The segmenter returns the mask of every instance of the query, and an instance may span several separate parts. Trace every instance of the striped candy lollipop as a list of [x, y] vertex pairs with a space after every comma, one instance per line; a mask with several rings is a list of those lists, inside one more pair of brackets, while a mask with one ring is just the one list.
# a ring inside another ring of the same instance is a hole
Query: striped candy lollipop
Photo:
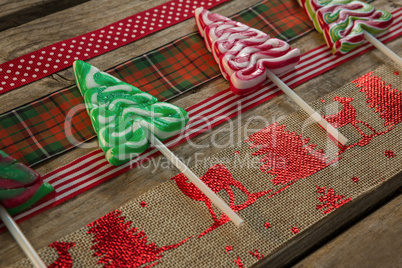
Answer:
[[17, 214], [29, 208], [53, 191], [54, 191], [53, 187], [48, 183], [42, 181], [41, 177], [38, 173], [24, 165], [0, 150], [0, 202], [8, 211], [12, 215]]
[[77, 84], [85, 100], [86, 107], [99, 140], [101, 148], [106, 152], [106, 158], [111, 164], [119, 165], [128, 161], [132, 158], [143, 152], [148, 148], [150, 142], [157, 149], [170, 161], [238, 226], [244, 221], [206, 185], [179, 159], [160, 141], [171, 137], [181, 132], [189, 120], [187, 113], [184, 109], [165, 102], [158, 102], [156, 98], [149, 94], [143, 92], [134, 86], [127, 84], [108, 74], [82, 61], [76, 61], [73, 66]]
[[392, 17], [390, 13], [382, 10], [377, 10], [371, 5], [360, 1], [350, 0], [304, 0], [298, 2], [305, 8], [310, 18], [314, 23], [316, 29], [323, 34], [327, 44], [332, 50], [334, 54], [344, 54], [354, 49], [362, 44], [365, 40], [364, 33], [378, 34], [388, 29], [392, 23]]
[[300, 52], [297, 48], [292, 50], [288, 43], [279, 39], [273, 38], [263, 32], [241, 23], [233, 21], [223, 16], [212, 13], [201, 7], [195, 10], [195, 18], [200, 34], [204, 37], [207, 49], [213, 53], [215, 60], [219, 65], [221, 72], [225, 79], [230, 80], [231, 90], [236, 94], [246, 94], [258, 89], [262, 86], [267, 79], [266, 70], [268, 69], [275, 74], [279, 74], [293, 68], [300, 61]]
[[109, 162], [114, 165], [119, 165], [124, 163], [143, 152], [149, 147], [149, 142], [147, 136], [148, 131], [152, 132], [158, 139], [165, 140], [181, 132], [189, 120], [187, 113], [184, 109], [165, 102], [160, 102], [153, 96], [117, 79], [82, 61], [76, 61], [74, 64], [74, 70], [77, 84], [84, 98], [91, 121], [99, 140], [102, 150], [106, 153], [106, 157]]
[[0, 150], [0, 218], [16, 241], [27, 256], [31, 260], [35, 267], [46, 267], [30, 243], [11, 216], [15, 214], [20, 213], [31, 207], [45, 197], [50, 195], [54, 190], [50, 184], [42, 181], [41, 177], [38, 173], [19, 162], [4, 152]]
[[218, 64], [224, 78], [230, 81], [230, 89], [236, 94], [247, 94], [262, 87], [269, 78], [274, 83], [287, 95], [303, 109], [308, 115], [325, 129], [333, 140], [341, 147], [346, 144], [347, 140], [341, 133], [332, 126], [317, 112], [312, 108], [275, 75], [292, 69], [300, 60], [300, 52], [298, 48], [292, 49], [286, 42], [276, 38], [271, 38], [265, 33], [253, 28], [239, 22], [233, 21], [223, 16], [212, 13], [202, 7], [198, 7], [194, 12], [198, 29], [201, 35], [205, 40], [206, 47], [213, 53], [215, 60]]
[[387, 30], [392, 23], [392, 17], [390, 13], [382, 10], [377, 10], [372, 6], [364, 2], [353, 0], [298, 0], [299, 4], [305, 9], [308, 15], [313, 22], [316, 29], [323, 34], [327, 44], [332, 50], [334, 54], [342, 55], [354, 49], [364, 43], [365, 39], [386, 55], [397, 64], [402, 67], [402, 58], [392, 51], [373, 36]]
[[271, 38], [263, 32], [248, 26], [239, 22], [233, 21], [223, 16], [212, 13], [202, 7], [195, 9], [195, 18], [199, 32], [204, 37], [207, 49], [212, 52], [224, 78], [229, 81], [231, 90], [236, 94], [247, 94], [259, 89], [263, 86], [268, 79], [274, 83], [295, 102], [314, 120], [324, 128], [337, 143], [341, 147], [346, 144], [347, 139], [332, 126], [317, 112], [313, 109], [275, 75], [292, 69], [300, 60], [300, 52], [297, 48], [293, 49], [284, 41], [275, 38]]

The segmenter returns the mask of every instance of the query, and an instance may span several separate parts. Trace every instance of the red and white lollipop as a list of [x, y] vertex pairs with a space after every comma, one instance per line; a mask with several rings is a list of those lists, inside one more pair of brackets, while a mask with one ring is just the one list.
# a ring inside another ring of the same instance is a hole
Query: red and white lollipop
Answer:
[[290, 70], [296, 66], [300, 59], [300, 52], [298, 48], [292, 49], [288, 43], [282, 40], [276, 38], [272, 38], [263, 32], [220, 15], [212, 13], [201, 7], [195, 10], [195, 17], [198, 29], [206, 44], [207, 49], [212, 52], [224, 78], [230, 82], [230, 87], [233, 92], [240, 95], [250, 93], [261, 88], [269, 79], [273, 82], [329, 133], [331, 137], [335, 138], [341, 146], [346, 144], [347, 139], [325, 120], [286, 85], [276, 75]]
[[265, 71], [270, 70], [275, 74], [280, 74], [293, 68], [300, 61], [300, 52], [297, 48], [292, 49], [287, 42], [276, 38], [272, 38], [263, 32], [248, 26], [239, 22], [233, 21], [223, 16], [212, 13], [202, 8], [195, 9], [195, 17], [199, 31], [204, 38], [208, 50], [212, 52], [217, 63], [218, 63], [224, 78], [230, 81], [231, 89], [235, 94], [247, 94], [260, 88], [268, 78]]

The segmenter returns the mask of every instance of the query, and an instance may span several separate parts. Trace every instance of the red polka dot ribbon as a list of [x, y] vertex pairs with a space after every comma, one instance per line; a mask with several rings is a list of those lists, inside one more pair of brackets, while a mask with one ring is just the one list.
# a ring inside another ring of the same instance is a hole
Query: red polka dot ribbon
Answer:
[[89, 59], [120, 47], [160, 30], [164, 29], [192, 17], [194, 9], [201, 6], [209, 9], [228, 0], [205, 0], [201, 1], [183, 0], [172, 0], [163, 4], [136, 14], [89, 33], [63, 41], [54, 44], [24, 55], [10, 61], [0, 64], [0, 94], [4, 93], [11, 90], [40, 79], [71, 66], [74, 61], [78, 59], [83, 60]]

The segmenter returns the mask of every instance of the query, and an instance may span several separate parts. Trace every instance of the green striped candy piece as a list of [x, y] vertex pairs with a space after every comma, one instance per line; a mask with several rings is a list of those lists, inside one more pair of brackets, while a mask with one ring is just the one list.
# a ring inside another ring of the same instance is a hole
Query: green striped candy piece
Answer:
[[73, 66], [75, 75], [76, 83], [84, 98], [85, 104], [93, 126], [98, 136], [100, 146], [105, 153], [108, 161], [114, 165], [120, 165], [130, 160], [145, 151], [149, 146], [149, 142], [147, 138], [148, 130], [161, 140], [165, 140], [181, 132], [189, 120], [187, 113], [184, 109], [168, 103], [160, 102], [153, 96], [140, 90], [132, 85], [125, 83], [93, 66], [82, 61], [76, 61]]

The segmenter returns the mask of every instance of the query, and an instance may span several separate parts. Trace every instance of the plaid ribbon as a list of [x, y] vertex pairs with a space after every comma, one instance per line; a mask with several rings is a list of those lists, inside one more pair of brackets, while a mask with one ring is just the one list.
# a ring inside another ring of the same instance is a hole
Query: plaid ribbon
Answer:
[[[31, 166], [74, 147], [94, 137], [95, 135], [88, 116], [82, 105], [83, 100], [77, 87], [71, 86], [5, 113], [0, 116], [0, 147], [10, 155], [22, 162]], [[161, 101], [168, 100], [185, 92], [220, 75], [219, 67], [205, 47], [202, 38], [196, 33], [191, 33], [157, 49], [149, 52], [108, 70], [110, 74], [155, 96]], [[276, 37], [289, 41], [298, 37], [312, 30], [312, 25], [302, 9], [292, 0], [275, 0], [273, 1], [264, 1], [238, 13], [233, 18]]]
[[[40, 204], [14, 217], [17, 222], [21, 222], [34, 216], [50, 208], [58, 205], [104, 182], [124, 173], [142, 163], [155, 157], [159, 152], [155, 149], [150, 149], [126, 164], [119, 166], [113, 166], [108, 163], [102, 150], [98, 149], [44, 175], [43, 180], [50, 183], [54, 187], [57, 194], [55, 198]], [[263, 103], [282, 92], [270, 81], [267, 86], [248, 95], [239, 96], [232, 93], [229, 88], [218, 93], [186, 109], [191, 119], [184, 132], [165, 143], [170, 149], [238, 115]], [[372, 45], [367, 42], [350, 53], [340, 56], [333, 55], [330, 48], [325, 45], [313, 49], [302, 55], [299, 63], [294, 70], [279, 76], [289, 87], [293, 88], [330, 70], [373, 49]], [[393, 12], [394, 23], [387, 32], [376, 37], [382, 42], [386, 43], [402, 35], [402, 7]], [[0, 222], [0, 232], [6, 230]]]
[[[193, 10], [200, 5], [206, 8], [210, 8], [230, 0], [205, 0], [199, 3], [188, 0], [171, 0], [165, 3], [133, 15], [94, 31], [56, 43], [24, 55], [10, 61], [0, 64], [0, 94], [45, 77], [70, 66], [74, 61], [79, 59], [84, 60], [100, 55], [125, 45], [148, 35], [152, 33], [166, 28], [193, 17]], [[165, 18], [157, 20], [155, 18]]]

